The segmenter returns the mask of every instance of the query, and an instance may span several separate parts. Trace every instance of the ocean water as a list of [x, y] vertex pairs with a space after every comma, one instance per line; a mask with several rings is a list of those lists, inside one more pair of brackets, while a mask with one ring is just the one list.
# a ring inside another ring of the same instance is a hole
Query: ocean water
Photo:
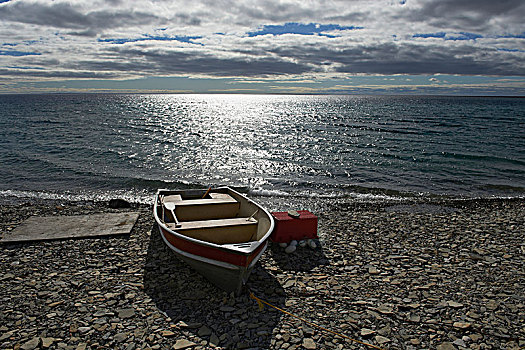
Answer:
[[151, 202], [156, 188], [201, 188], [220, 185], [229, 185], [250, 195], [259, 197], [358, 200], [368, 201], [442, 196], [467, 198], [480, 197], [525, 197], [525, 98], [439, 97], [230, 95], [54, 94], [50, 95], [0, 95], [0, 196], [78, 199], [105, 199], [119, 197], [138, 202]]

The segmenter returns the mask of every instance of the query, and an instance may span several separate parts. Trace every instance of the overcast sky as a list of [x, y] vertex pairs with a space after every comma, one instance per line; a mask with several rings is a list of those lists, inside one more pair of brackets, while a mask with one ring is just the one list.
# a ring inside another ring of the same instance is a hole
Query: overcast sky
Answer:
[[525, 1], [521, 0], [408, 0], [344, 1], [274, 0], [232, 1], [218, 0], [166, 1], [124, 1], [0, 0], [0, 93], [35, 92], [236, 92], [261, 93], [387, 93], [494, 95], [525, 95]]

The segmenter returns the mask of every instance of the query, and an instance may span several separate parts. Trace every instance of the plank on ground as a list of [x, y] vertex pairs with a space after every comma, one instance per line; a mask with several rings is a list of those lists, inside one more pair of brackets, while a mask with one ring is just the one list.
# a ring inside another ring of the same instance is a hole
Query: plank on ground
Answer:
[[30, 217], [12, 231], [0, 239], [0, 243], [22, 242], [33, 241], [79, 238], [98, 237], [103, 236], [129, 234], [139, 216], [139, 212], [125, 212], [123, 213], [106, 213], [85, 215], [65, 216], [56, 216]]

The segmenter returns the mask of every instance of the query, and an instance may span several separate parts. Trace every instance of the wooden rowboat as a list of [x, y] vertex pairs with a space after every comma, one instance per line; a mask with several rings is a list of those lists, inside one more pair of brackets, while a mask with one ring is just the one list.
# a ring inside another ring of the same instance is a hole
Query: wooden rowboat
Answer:
[[229, 292], [240, 293], [243, 285], [247, 280], [252, 269], [267, 247], [269, 237], [274, 227], [274, 219], [268, 211], [256, 203], [226, 186], [211, 190], [189, 190], [183, 191], [159, 190], [155, 198], [153, 213], [163, 239], [167, 246], [173, 250], [180, 258], [218, 287]]

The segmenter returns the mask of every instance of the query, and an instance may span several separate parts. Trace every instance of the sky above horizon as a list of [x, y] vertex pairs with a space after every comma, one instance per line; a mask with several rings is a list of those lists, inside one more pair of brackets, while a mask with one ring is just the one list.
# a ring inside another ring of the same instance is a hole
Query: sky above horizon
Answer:
[[270, 0], [247, 1], [195, 0], [190, 2], [174, 1], [126, 1], [0, 0], [0, 93], [113, 92], [347, 94], [525, 95], [525, 2], [521, 0], [429, 0], [423, 1], [397, 0], [316, 2], [312, 1]]

